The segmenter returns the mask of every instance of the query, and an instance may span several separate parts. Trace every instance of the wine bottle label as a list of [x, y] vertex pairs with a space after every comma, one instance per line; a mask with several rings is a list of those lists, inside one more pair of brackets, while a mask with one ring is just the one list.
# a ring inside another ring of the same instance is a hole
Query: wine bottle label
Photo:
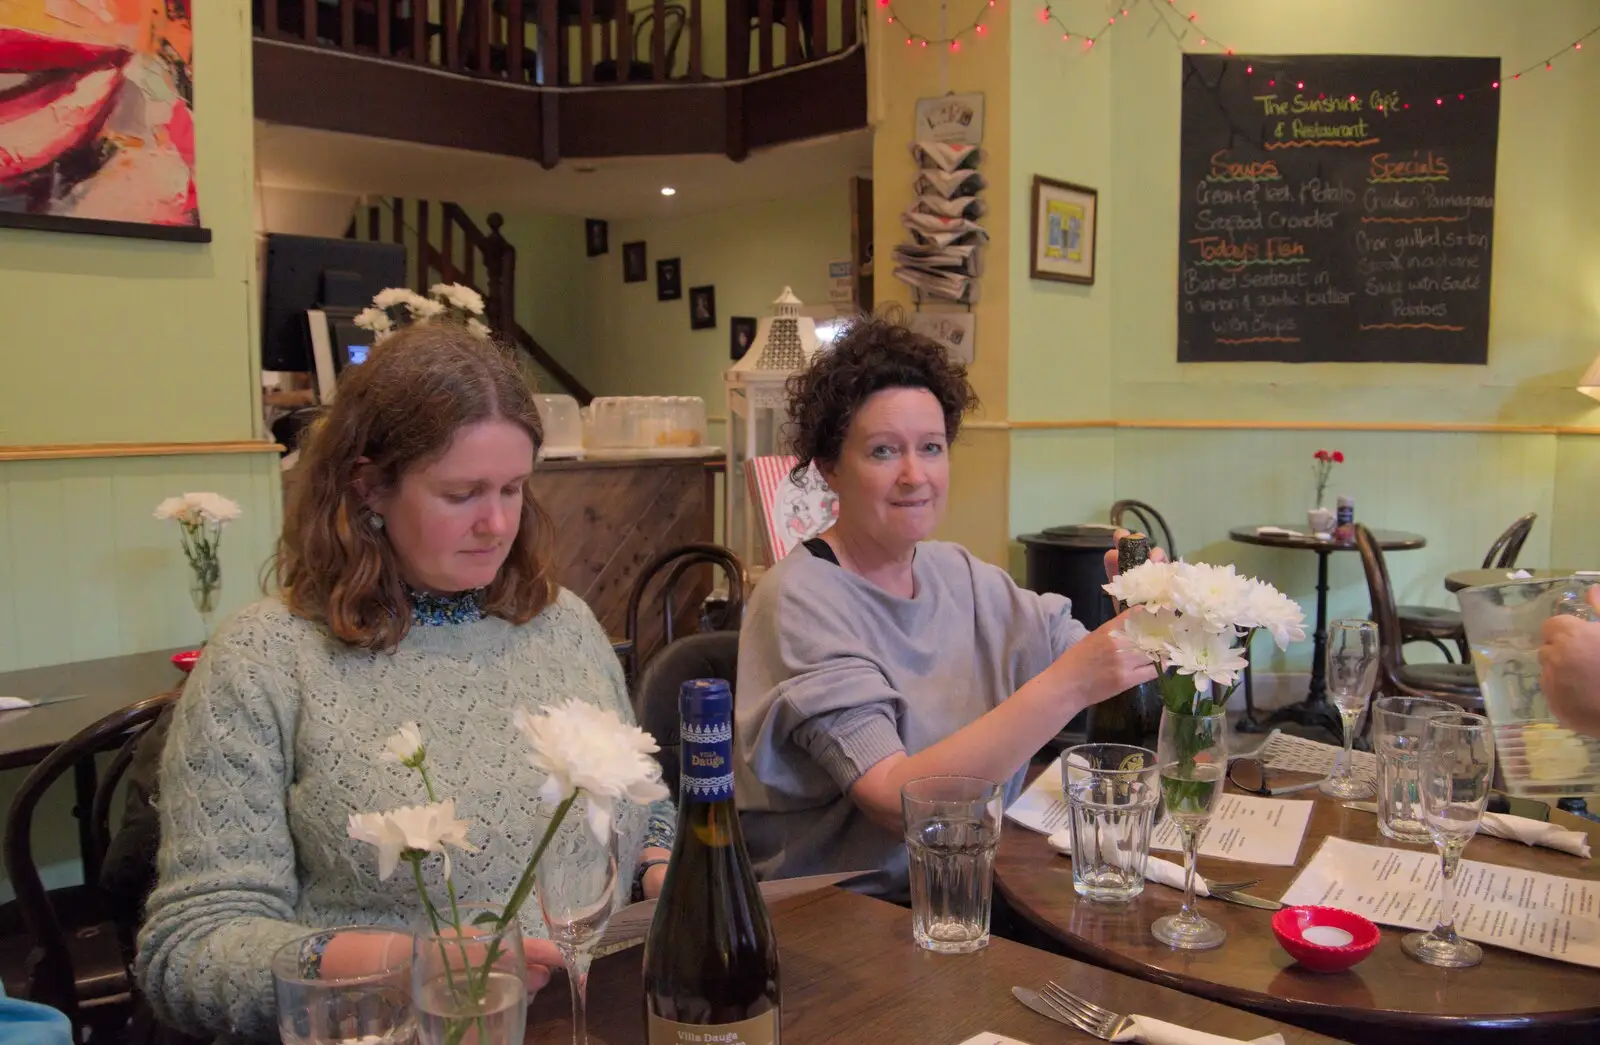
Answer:
[[680, 734], [681, 746], [680, 797], [682, 801], [695, 803], [730, 801], [733, 797], [734, 778], [732, 760], [732, 703], [727, 682], [720, 680], [692, 680], [683, 684], [680, 696]]
[[777, 1009], [772, 1009], [756, 1017], [734, 1023], [710, 1025], [695, 1025], [673, 1022], [652, 1014], [648, 1015], [648, 1045], [777, 1045]]

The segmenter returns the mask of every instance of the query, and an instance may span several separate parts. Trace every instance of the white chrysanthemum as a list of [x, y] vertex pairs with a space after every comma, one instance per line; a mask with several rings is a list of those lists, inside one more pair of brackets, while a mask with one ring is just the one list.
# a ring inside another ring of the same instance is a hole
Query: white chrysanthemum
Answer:
[[1118, 604], [1143, 605], [1152, 609], [1171, 608], [1173, 578], [1181, 564], [1162, 561], [1149, 560], [1139, 566], [1115, 577], [1103, 588]]
[[432, 297], [452, 306], [474, 315], [482, 315], [485, 307], [483, 297], [471, 288], [458, 283], [440, 283], [432, 286], [429, 292]]
[[398, 731], [386, 740], [384, 748], [379, 757], [382, 761], [397, 762], [413, 768], [423, 760], [425, 752], [419, 724], [414, 721], [403, 722]]
[[1172, 640], [1174, 625], [1177, 617], [1169, 611], [1155, 611], [1147, 608], [1142, 611], [1133, 613], [1125, 620], [1122, 633], [1128, 647], [1143, 653], [1155, 662], [1160, 663], [1168, 645]]
[[1223, 566], [1195, 563], [1178, 563], [1172, 582], [1172, 606], [1186, 617], [1201, 620], [1210, 631], [1226, 634], [1231, 638], [1243, 613], [1251, 581], [1237, 573], [1232, 565]]
[[385, 334], [392, 330], [393, 323], [386, 311], [376, 307], [368, 307], [357, 314], [353, 323], [362, 328], [380, 334]]
[[414, 300], [423, 300], [419, 295], [407, 288], [397, 287], [393, 287], [382, 290], [374, 296], [372, 304], [378, 309], [386, 310], [402, 304], [409, 306]]
[[512, 720], [529, 745], [528, 760], [532, 766], [548, 775], [539, 793], [541, 799], [554, 804], [565, 800], [581, 789], [587, 794], [587, 819], [592, 832], [602, 844], [609, 839], [614, 801], [625, 798], [643, 806], [667, 797], [669, 791], [661, 784], [659, 765], [649, 756], [660, 749], [650, 734], [622, 720], [616, 713], [573, 698], [559, 706], [542, 708], [536, 715], [517, 708]]
[[442, 315], [446, 310], [446, 306], [439, 302], [418, 296], [414, 296], [412, 300], [407, 302], [407, 308], [411, 316], [418, 321], [424, 321]]
[[486, 340], [491, 338], [492, 334], [490, 327], [481, 321], [475, 318], [469, 318], [466, 323], [466, 327], [469, 332], [476, 337]]
[[444, 868], [447, 879], [451, 873], [447, 845], [469, 852], [478, 851], [467, 839], [467, 831], [473, 826], [470, 820], [456, 819], [454, 799], [424, 805], [403, 807], [386, 812], [351, 814], [348, 824], [349, 838], [376, 846], [379, 852], [379, 876], [385, 881], [393, 872], [401, 855], [406, 852], [440, 852], [444, 857]]
[[176, 496], [166, 498], [159, 503], [154, 513], [155, 518], [163, 520], [178, 520], [182, 521], [186, 519], [189, 506], [184, 497]]
[[1290, 643], [1305, 639], [1304, 614], [1300, 606], [1269, 584], [1258, 580], [1251, 582], [1238, 624], [1243, 629], [1261, 628], [1267, 631], [1280, 649], [1285, 649]]
[[1193, 675], [1196, 693], [1208, 692], [1213, 683], [1226, 690], [1234, 685], [1246, 666], [1242, 648], [1234, 645], [1236, 638], [1232, 632], [1217, 633], [1192, 616], [1175, 619], [1171, 640], [1166, 647], [1166, 666], [1181, 675]]
[[185, 494], [185, 499], [189, 502], [191, 509], [205, 521], [220, 524], [225, 524], [238, 519], [243, 512], [237, 502], [212, 492]]

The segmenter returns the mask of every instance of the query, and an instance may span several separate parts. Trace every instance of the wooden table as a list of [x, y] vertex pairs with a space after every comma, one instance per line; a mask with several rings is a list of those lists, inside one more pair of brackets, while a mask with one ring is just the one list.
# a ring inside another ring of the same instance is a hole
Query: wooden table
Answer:
[[[1476, 587], [1514, 580], [1510, 575], [1515, 570], [1501, 569], [1473, 569], [1452, 572], [1446, 575], [1444, 584], [1447, 591], [1454, 593], [1469, 587]], [[1548, 580], [1572, 576], [1581, 572], [1576, 570], [1552, 569], [1533, 569], [1522, 571], [1532, 575], [1527, 580]], [[1587, 579], [1600, 584], [1600, 572], [1590, 571]]]
[[[1313, 1033], [1001, 939], [975, 955], [941, 957], [912, 945], [909, 910], [831, 887], [771, 904], [779, 943], [783, 997], [782, 1037], [785, 1045], [954, 1045], [987, 1030], [1039, 1045], [1095, 1040], [1025, 1009], [1009, 992], [1013, 985], [1036, 987], [1051, 979], [1118, 1011], [1135, 1011], [1217, 1034], [1246, 1039], [1278, 1031], [1289, 1045], [1329, 1041]], [[635, 947], [596, 961], [588, 984], [588, 1035], [592, 1045], [631, 1045], [644, 1042], [640, 948]], [[569, 1045], [572, 1039], [568, 986], [559, 979], [537, 996], [529, 1015], [528, 1045]]]
[[[1326, 699], [1326, 636], [1329, 557], [1335, 552], [1358, 550], [1354, 540], [1344, 541], [1278, 533], [1258, 533], [1259, 524], [1231, 529], [1229, 536], [1235, 542], [1275, 548], [1313, 551], [1318, 559], [1316, 615], [1308, 695], [1306, 701], [1277, 710], [1262, 727], [1251, 721], [1244, 731], [1258, 732], [1286, 722], [1323, 728], [1336, 738], [1342, 739], [1342, 722], [1337, 712]], [[1420, 549], [1426, 545], [1426, 537], [1406, 531], [1371, 529], [1374, 538], [1384, 552]], [[1296, 529], [1280, 525], [1279, 529]]]
[[[1043, 836], [1008, 824], [1003, 833], [995, 872], [997, 887], [1018, 913], [1069, 954], [1098, 965], [1354, 1041], [1376, 1045], [1431, 1040], [1545, 1043], [1600, 1040], [1600, 970], [1557, 962], [1487, 945], [1480, 967], [1450, 971], [1422, 964], [1404, 955], [1399, 942], [1405, 930], [1383, 927], [1379, 947], [1363, 962], [1345, 973], [1326, 975], [1303, 970], [1281, 949], [1270, 929], [1272, 913], [1214, 900], [1200, 900], [1203, 915], [1226, 928], [1229, 939], [1218, 949], [1201, 952], [1176, 952], [1151, 937], [1150, 923], [1182, 906], [1179, 891], [1150, 883], [1138, 899], [1120, 908], [1080, 901], [1072, 886], [1070, 860], [1051, 851]], [[1479, 835], [1466, 848], [1468, 859], [1600, 881], [1600, 864], [1550, 850]], [[1345, 809], [1336, 800], [1319, 795], [1295, 799], [1316, 803], [1298, 858], [1303, 867], [1327, 836], [1405, 849], [1377, 833], [1376, 815]], [[1200, 872], [1228, 878], [1262, 877], [1248, 893], [1279, 900], [1299, 870], [1202, 858]], [[1600, 852], [1600, 825], [1552, 809], [1551, 821], [1589, 832], [1595, 852]]]

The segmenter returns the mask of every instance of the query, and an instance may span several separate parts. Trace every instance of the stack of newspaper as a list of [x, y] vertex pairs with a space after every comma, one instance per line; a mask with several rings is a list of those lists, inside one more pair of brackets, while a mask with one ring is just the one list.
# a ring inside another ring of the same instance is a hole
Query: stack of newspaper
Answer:
[[982, 273], [981, 247], [988, 242], [988, 234], [979, 221], [987, 209], [978, 194], [987, 184], [979, 169], [983, 152], [976, 146], [948, 142], [920, 141], [913, 144], [911, 152], [921, 168], [913, 184], [915, 199], [901, 219], [911, 238], [894, 249], [894, 275], [918, 292], [918, 299], [928, 298], [971, 305], [978, 300], [978, 278]]

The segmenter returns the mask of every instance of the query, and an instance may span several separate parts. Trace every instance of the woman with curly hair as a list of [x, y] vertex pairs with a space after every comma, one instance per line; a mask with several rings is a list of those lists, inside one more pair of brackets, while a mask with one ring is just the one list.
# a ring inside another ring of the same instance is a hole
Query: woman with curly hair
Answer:
[[901, 829], [900, 788], [917, 777], [953, 773], [1006, 783], [1007, 802], [1017, 796], [1029, 758], [1081, 710], [1155, 676], [1145, 657], [1121, 648], [1114, 634], [1120, 619], [1090, 633], [1071, 617], [1066, 598], [1019, 589], [1007, 573], [954, 544], [929, 539], [944, 513], [950, 470], [949, 455], [964, 416], [977, 403], [964, 369], [931, 340], [882, 319], [866, 319], [846, 332], [789, 384], [792, 437], [800, 471], [814, 462], [839, 498], [836, 524], [775, 565], [754, 592], [741, 632], [737, 694], [737, 788], [747, 843], [765, 878], [865, 869], [878, 871], [858, 887], [875, 895], [904, 902], [908, 891], [907, 856]]
[[[530, 390], [503, 349], [455, 324], [434, 321], [397, 332], [342, 377], [337, 399], [311, 429], [292, 477], [276, 562], [277, 593], [244, 609], [217, 628], [187, 684], [168, 736], [161, 768], [159, 878], [138, 943], [137, 978], [162, 1019], [183, 1030], [277, 1041], [270, 962], [276, 948], [313, 930], [350, 924], [406, 926], [422, 913], [413, 883], [401, 874], [382, 881], [371, 848], [346, 836], [350, 814], [420, 804], [413, 773], [380, 757], [386, 740], [406, 721], [421, 722], [431, 778], [467, 821], [476, 852], [452, 854], [453, 880], [463, 901], [504, 902], [549, 819], [536, 798], [545, 778], [507, 738], [513, 710], [582, 698], [632, 719], [620, 665], [591, 610], [550, 576], [547, 521], [528, 484], [543, 433]], [[619, 804], [616, 821], [621, 869], [644, 895], [658, 893], [672, 842], [673, 813], [665, 801], [649, 809]], [[559, 957], [537, 915], [523, 917], [531, 989], [542, 986]], [[380, 957], [347, 935], [334, 938], [320, 961], [334, 975], [365, 970]], [[399, 934], [385, 945], [410, 947]]]

